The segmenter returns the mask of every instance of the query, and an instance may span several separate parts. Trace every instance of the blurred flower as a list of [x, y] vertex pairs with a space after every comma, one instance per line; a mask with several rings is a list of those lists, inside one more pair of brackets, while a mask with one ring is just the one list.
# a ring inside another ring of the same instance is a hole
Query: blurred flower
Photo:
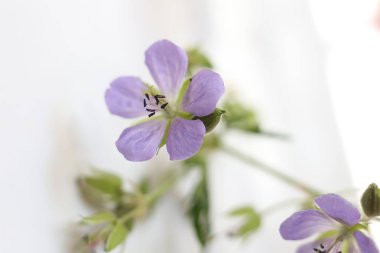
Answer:
[[357, 208], [347, 201], [338, 195], [334, 194], [328, 194], [315, 198], [315, 202], [319, 209], [317, 210], [306, 210], [294, 213], [280, 225], [280, 234], [286, 240], [299, 240], [307, 238], [320, 232], [320, 236], [315, 240], [298, 248], [297, 253], [309, 253], [313, 252], [320, 253], [339, 253], [343, 252], [358, 253], [378, 253], [378, 250], [372, 239], [363, 233], [362, 230], [366, 230], [366, 227], [360, 223], [361, 215]]
[[196, 116], [201, 117], [211, 114], [215, 109], [218, 101], [224, 92], [224, 83], [218, 74], [210, 70], [201, 70], [191, 78], [184, 82], [188, 64], [188, 59], [185, 51], [168, 40], [161, 40], [150, 46], [145, 53], [145, 62], [153, 78], [158, 85], [159, 90], [142, 82], [139, 78], [130, 76], [119, 77], [111, 83], [111, 87], [106, 92], [105, 99], [110, 112], [116, 115], [126, 118], [133, 118], [146, 115], [148, 119], [134, 126], [125, 129], [116, 143], [117, 148], [128, 161], [143, 161], [151, 159], [160, 147], [166, 144], [171, 160], [182, 160], [193, 156], [201, 147], [206, 130], [201, 120], [192, 118]]

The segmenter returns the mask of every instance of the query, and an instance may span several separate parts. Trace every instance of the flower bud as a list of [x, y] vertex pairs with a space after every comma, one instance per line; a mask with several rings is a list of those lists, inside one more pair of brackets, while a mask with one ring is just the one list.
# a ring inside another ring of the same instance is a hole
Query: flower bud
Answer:
[[194, 119], [199, 119], [203, 122], [204, 126], [205, 124], [206, 132], [210, 132], [211, 131], [217, 126], [220, 121], [221, 117], [225, 112], [224, 110], [217, 108], [216, 107], [215, 111], [208, 115], [201, 117], [194, 117]]
[[368, 186], [367, 190], [363, 193], [361, 200], [362, 207], [365, 214], [369, 217], [379, 216], [380, 214], [380, 191], [378, 187], [375, 183], [373, 183]]

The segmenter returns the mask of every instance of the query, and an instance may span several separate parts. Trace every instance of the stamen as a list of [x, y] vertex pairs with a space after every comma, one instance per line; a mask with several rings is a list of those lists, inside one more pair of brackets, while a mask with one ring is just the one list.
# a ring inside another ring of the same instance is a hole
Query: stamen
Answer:
[[144, 101], [144, 107], [148, 106], [147, 105], [145, 98]]
[[166, 104], [161, 105], [161, 109], [164, 109], [168, 104], [169, 103], [164, 103]]
[[149, 100], [150, 100], [149, 96], [146, 92], [145, 94], [145, 97]]
[[154, 96], [156, 103], [157, 106], [159, 103], [159, 101], [157, 96], [158, 95]]
[[320, 244], [320, 246], [323, 250], [324, 249], [324, 245], [322, 244]]
[[154, 97], [161, 98], [165, 98], [165, 96], [163, 95], [157, 95]]
[[192, 78], [190, 78], [189, 81], [190, 83], [192, 80]]
[[151, 116], [155, 115], [155, 112], [152, 113], [147, 116], [149, 117], [153, 117]]
[[151, 112], [156, 112], [156, 110], [154, 109], [148, 109], [147, 107], [146, 111]]

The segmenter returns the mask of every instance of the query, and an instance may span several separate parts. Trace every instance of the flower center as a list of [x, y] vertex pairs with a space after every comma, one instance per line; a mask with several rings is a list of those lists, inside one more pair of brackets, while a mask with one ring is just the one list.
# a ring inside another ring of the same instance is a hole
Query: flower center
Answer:
[[147, 93], [145, 93], [145, 97], [143, 101], [143, 103], [145, 110], [149, 113], [148, 116], [148, 117], [152, 117], [153, 116], [158, 112], [165, 110], [168, 104], [165, 99], [165, 96], [163, 95], [150, 95]]
[[[338, 241], [335, 241], [333, 244], [328, 247], [324, 247], [326, 246], [324, 244], [320, 244], [320, 247], [316, 248], [313, 248], [313, 251], [316, 253], [328, 253], [332, 251], [334, 247], [339, 245], [337, 245]], [[337, 253], [342, 253], [342, 251], [338, 251]]]

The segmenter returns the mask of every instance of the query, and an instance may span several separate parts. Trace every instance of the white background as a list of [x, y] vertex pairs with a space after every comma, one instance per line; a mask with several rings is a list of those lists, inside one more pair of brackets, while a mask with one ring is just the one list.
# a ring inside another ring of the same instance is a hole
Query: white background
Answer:
[[[380, 103], [380, 32], [373, 27], [372, 21], [378, 3], [374, 0], [268, 0], [264, 1], [180, 0], [66, 0], [1, 1], [0, 6], [0, 232], [1, 252], [69, 252], [70, 243], [79, 236], [74, 228], [81, 216], [90, 213], [81, 203], [75, 187], [75, 177], [92, 166], [119, 172], [126, 179], [135, 180], [145, 173], [156, 173], [158, 164], [168, 160], [165, 154], [147, 163], [129, 163], [120, 156], [113, 145], [120, 132], [131, 122], [109, 115], [102, 96], [112, 78], [130, 73], [151, 80], [144, 64], [143, 51], [157, 39], [167, 38], [182, 46], [200, 45], [212, 58], [218, 71], [226, 82], [227, 90], [258, 109], [265, 128], [291, 134], [292, 142], [280, 142], [257, 137], [244, 136], [234, 133], [226, 137], [229, 143], [327, 192], [353, 187], [364, 188], [373, 181], [379, 183]], [[219, 234], [236, 225], [235, 221], [226, 218], [226, 212], [237, 205], [254, 204], [260, 211], [279, 201], [301, 196], [296, 190], [253, 170], [244, 164], [222, 154], [214, 154], [210, 181], [212, 198], [213, 230], [217, 235], [208, 252], [291, 252], [299, 243], [282, 241], [277, 231], [280, 222], [292, 212], [294, 208], [275, 210], [265, 217], [263, 231], [243, 243], [229, 239]], [[186, 190], [185, 184], [161, 203], [147, 222], [141, 222], [128, 239], [126, 252], [136, 253], [161, 252], [200, 252], [188, 222], [183, 215], [179, 198]]]

